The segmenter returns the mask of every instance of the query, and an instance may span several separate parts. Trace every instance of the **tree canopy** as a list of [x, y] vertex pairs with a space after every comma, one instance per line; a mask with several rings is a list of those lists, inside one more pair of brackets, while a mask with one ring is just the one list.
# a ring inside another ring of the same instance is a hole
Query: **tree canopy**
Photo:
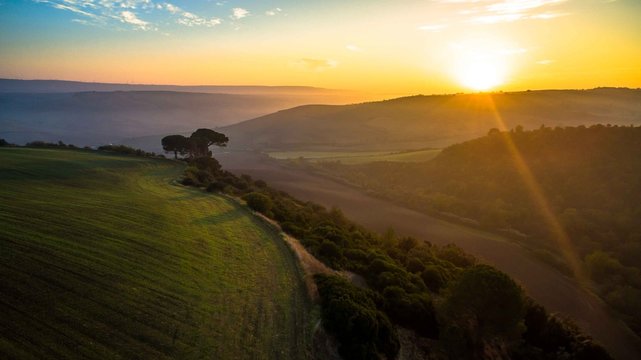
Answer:
[[178, 154], [178, 153], [183, 154], [187, 152], [189, 139], [187, 137], [180, 135], [170, 135], [164, 137], [161, 141], [163, 149], [167, 152], [173, 152], [176, 159]]
[[190, 158], [210, 157], [211, 155], [209, 147], [213, 145], [224, 147], [229, 141], [228, 137], [211, 129], [201, 128], [195, 131], [188, 137], [180, 135], [169, 135], [162, 138], [161, 142], [164, 150], [168, 152], [174, 152], [174, 156], [188, 154]]
[[189, 149], [193, 157], [209, 157], [209, 147], [213, 145], [224, 147], [229, 140], [224, 134], [217, 132], [213, 130], [204, 128], [200, 128], [195, 131], [191, 135], [189, 139]]

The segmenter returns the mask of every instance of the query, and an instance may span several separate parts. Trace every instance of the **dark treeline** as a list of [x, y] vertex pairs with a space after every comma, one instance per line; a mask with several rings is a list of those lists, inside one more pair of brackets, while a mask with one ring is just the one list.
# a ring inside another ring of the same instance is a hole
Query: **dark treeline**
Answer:
[[641, 127], [622, 127], [597, 125], [589, 127], [542, 128], [532, 131], [524, 131], [519, 127], [509, 132], [490, 131], [487, 136], [446, 148], [438, 157], [426, 163], [401, 163], [383, 162], [359, 165], [321, 164], [322, 169], [375, 192], [423, 211], [452, 214], [472, 220], [480, 227], [496, 230], [501, 229], [524, 234], [520, 239], [550, 261], [564, 265], [556, 242], [540, 212], [539, 206], [532, 199], [532, 193], [518, 167], [511, 143], [515, 147], [540, 187], [548, 204], [570, 238], [574, 249], [578, 254], [586, 271], [594, 282], [604, 300], [623, 315], [625, 320], [637, 334], [641, 334], [641, 220]]
[[530, 359], [609, 359], [607, 353], [568, 321], [557, 318], [529, 299], [515, 282], [505, 274], [487, 265], [483, 265], [454, 245], [440, 247], [409, 237], [398, 237], [391, 230], [383, 235], [376, 234], [350, 221], [337, 209], [328, 210], [317, 204], [298, 200], [246, 175], [238, 176], [224, 170], [215, 159], [208, 156], [189, 159], [182, 183], [186, 185], [202, 187], [211, 192], [219, 192], [243, 198], [249, 207], [278, 222], [285, 232], [297, 238], [313, 254], [333, 269], [353, 272], [366, 279], [367, 289], [356, 286], [343, 277], [335, 275], [315, 275], [319, 292], [323, 325], [338, 341], [340, 354], [346, 359], [396, 358], [400, 348], [400, 341], [396, 326], [402, 326], [429, 340], [430, 347], [423, 349], [430, 357], [460, 359], [499, 358]]
[[[95, 150], [88, 146], [85, 146], [81, 148], [72, 144], [67, 144], [61, 141], [55, 143], [42, 141], [33, 141], [25, 144], [24, 147], [35, 148], [65, 149], [78, 150], [98, 151], [134, 156], [158, 158], [164, 158], [164, 155], [145, 151], [141, 149], [138, 149], [123, 145], [104, 145], [100, 146]], [[0, 146], [5, 147], [20, 147], [20, 146], [8, 143], [5, 139], [0, 139]]]
[[124, 155], [131, 155], [145, 157], [165, 157], [161, 154], [157, 154], [153, 152], [147, 152], [143, 150], [134, 148], [128, 146], [122, 145], [104, 145], [98, 147], [98, 151], [111, 152]]

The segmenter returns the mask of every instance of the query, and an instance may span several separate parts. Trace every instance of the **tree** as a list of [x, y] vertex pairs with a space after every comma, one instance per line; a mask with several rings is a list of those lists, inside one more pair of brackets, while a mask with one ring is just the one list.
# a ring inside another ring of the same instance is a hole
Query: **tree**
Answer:
[[161, 141], [163, 149], [167, 152], [174, 152], [175, 158], [177, 160], [177, 153], [184, 154], [188, 149], [188, 138], [181, 135], [171, 135], [163, 137]]
[[453, 284], [449, 289], [443, 305], [446, 314], [450, 321], [470, 331], [478, 336], [475, 342], [477, 346], [482, 346], [482, 342], [497, 337], [502, 337], [506, 339], [516, 338], [519, 334], [519, 323], [523, 320], [525, 309], [525, 302], [522, 289], [507, 275], [487, 265], [482, 264], [473, 266], [462, 272], [458, 281]]
[[253, 210], [264, 214], [270, 211], [273, 206], [272, 200], [267, 196], [263, 194], [255, 192], [244, 195], [242, 199], [246, 201], [248, 206]]
[[210, 157], [209, 148], [210, 146], [214, 145], [222, 147], [226, 146], [227, 142], [229, 141], [228, 137], [211, 129], [201, 128], [191, 134], [188, 141], [190, 153], [191, 153], [192, 157]]

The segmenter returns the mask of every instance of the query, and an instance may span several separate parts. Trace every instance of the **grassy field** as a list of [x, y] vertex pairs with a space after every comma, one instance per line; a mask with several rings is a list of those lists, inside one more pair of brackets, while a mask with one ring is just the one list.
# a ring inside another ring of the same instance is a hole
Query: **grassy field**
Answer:
[[394, 152], [385, 151], [359, 152], [319, 152], [309, 151], [273, 152], [267, 153], [270, 157], [281, 160], [290, 159], [298, 159], [302, 158], [306, 160], [314, 162], [323, 161], [339, 161], [345, 164], [359, 164], [380, 161], [411, 162], [421, 162], [433, 159], [440, 151], [440, 149], [423, 149], [419, 150], [414, 150]]
[[267, 225], [231, 200], [172, 184], [182, 171], [182, 165], [174, 162], [78, 151], [2, 148], [0, 156], [0, 358], [24, 359], [37, 358], [83, 358], [106, 359], [120, 358], [299, 359], [307, 358], [310, 336], [310, 307], [295, 259], [280, 237]]

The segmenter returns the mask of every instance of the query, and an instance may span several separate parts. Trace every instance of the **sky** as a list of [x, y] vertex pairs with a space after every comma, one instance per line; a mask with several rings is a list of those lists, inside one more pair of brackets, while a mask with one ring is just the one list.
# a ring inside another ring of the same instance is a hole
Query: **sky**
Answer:
[[394, 94], [428, 94], [479, 91], [514, 91], [531, 89], [590, 88], [602, 86], [641, 87], [641, 0], [328, 0], [319, 1], [147, 0], [0, 0], [0, 78], [55, 79], [102, 82], [195, 85], [300, 85]]

